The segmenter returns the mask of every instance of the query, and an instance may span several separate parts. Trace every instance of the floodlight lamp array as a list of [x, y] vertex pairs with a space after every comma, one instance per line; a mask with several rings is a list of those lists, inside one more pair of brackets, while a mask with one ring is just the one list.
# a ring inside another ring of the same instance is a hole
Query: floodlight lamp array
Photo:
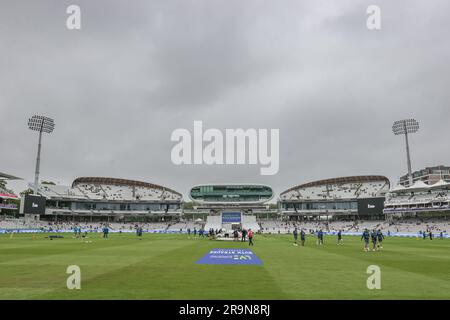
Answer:
[[37, 115], [35, 115], [29, 119], [28, 124], [29, 129], [35, 131], [49, 133], [53, 132], [55, 126], [54, 121], [53, 119], [43, 116]]
[[414, 119], [407, 119], [403, 120], [395, 121], [392, 127], [393, 133], [396, 135], [403, 135], [409, 133], [416, 133], [419, 129], [419, 123]]

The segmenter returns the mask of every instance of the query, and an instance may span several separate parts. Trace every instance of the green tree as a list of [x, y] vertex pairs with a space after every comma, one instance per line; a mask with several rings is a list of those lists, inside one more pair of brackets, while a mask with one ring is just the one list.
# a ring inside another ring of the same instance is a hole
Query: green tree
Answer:
[[7, 188], [7, 181], [2, 179], [0, 179], [0, 190], [2, 190], [7, 193], [13, 194], [15, 193], [11, 190]]
[[183, 205], [183, 209], [193, 209], [194, 206], [198, 206], [198, 204], [194, 202], [184, 202]]
[[56, 185], [54, 182], [50, 181], [42, 181], [41, 184], [52, 185]]
[[32, 192], [34, 191], [30, 188], [29, 188], [25, 190], [21, 192], [20, 191], [20, 195], [22, 198], [26, 195], [34, 193]]

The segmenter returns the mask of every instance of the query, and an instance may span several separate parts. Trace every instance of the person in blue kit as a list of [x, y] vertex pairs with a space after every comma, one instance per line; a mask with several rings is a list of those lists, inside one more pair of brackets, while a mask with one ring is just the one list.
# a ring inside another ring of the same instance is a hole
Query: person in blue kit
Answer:
[[368, 252], [369, 250], [369, 243], [370, 235], [368, 229], [365, 229], [362, 235], [361, 240], [365, 239], [364, 240], [364, 251]]
[[137, 226], [136, 230], [136, 234], [139, 238], [141, 241], [142, 237], [143, 231], [142, 227], [138, 226]]
[[293, 232], [294, 242], [294, 246], [298, 246], [297, 242], [298, 238], [298, 231], [296, 227]]
[[300, 233], [301, 245], [304, 246], [305, 244], [306, 235], [303, 229], [301, 229]]
[[381, 230], [382, 229], [378, 229], [377, 234], [377, 250], [379, 250], [383, 249], [382, 243], [384, 239], [384, 236]]
[[342, 232], [342, 230], [339, 230], [337, 234], [338, 241], [337, 242], [338, 245], [343, 245]]
[[108, 226], [106, 224], [103, 228], [103, 238], [108, 238], [109, 230]]
[[318, 240], [317, 244], [319, 245], [323, 245], [323, 233], [322, 229], [320, 229], [317, 234]]
[[373, 231], [370, 233], [372, 244], [372, 251], [376, 251], [377, 238], [377, 234], [375, 230], [371, 230]]

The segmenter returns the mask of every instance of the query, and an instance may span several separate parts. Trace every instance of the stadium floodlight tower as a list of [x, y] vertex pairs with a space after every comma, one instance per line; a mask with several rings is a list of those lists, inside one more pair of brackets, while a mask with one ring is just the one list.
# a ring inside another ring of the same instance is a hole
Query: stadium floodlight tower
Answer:
[[49, 134], [53, 132], [55, 126], [54, 124], [54, 120], [50, 118], [43, 116], [38, 115], [34, 115], [29, 119], [28, 124], [29, 129], [39, 132], [39, 138], [37, 155], [35, 172], [34, 187], [34, 191], [33, 189], [34, 194], [37, 194], [39, 177], [40, 161], [42, 134], [44, 132]]
[[405, 119], [407, 120], [403, 120], [395, 121], [392, 128], [395, 135], [405, 135], [406, 146], [407, 160], [408, 171], [409, 185], [410, 187], [413, 183], [413, 179], [412, 175], [411, 162], [409, 145], [408, 134], [415, 133], [419, 130], [419, 123], [414, 119]]

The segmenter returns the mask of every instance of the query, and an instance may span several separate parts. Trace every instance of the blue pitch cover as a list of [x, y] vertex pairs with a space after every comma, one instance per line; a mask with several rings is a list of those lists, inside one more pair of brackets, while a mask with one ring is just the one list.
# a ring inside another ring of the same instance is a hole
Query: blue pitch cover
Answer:
[[233, 249], [235, 248], [227, 249], [221, 248], [217, 248], [211, 250], [204, 256], [195, 263], [200, 264], [224, 264], [247, 265], [262, 265], [263, 263], [256, 255], [252, 250], [246, 249]]

